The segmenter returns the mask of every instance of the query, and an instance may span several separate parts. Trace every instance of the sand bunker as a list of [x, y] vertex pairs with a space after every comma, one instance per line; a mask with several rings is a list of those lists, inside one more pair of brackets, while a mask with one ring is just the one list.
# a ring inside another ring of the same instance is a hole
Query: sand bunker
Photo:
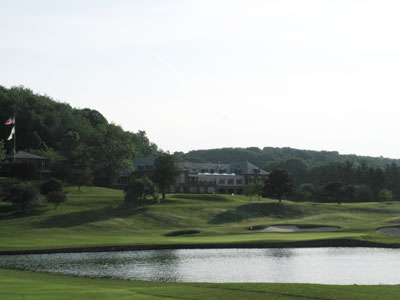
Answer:
[[392, 235], [400, 235], [400, 227], [384, 227], [386, 228], [380, 228], [376, 230], [379, 231], [377, 232], [384, 233]]
[[339, 229], [338, 227], [329, 226], [323, 227], [303, 228], [299, 228], [298, 226], [290, 225], [278, 225], [274, 226], [270, 226], [264, 229], [250, 230], [250, 232], [297, 232], [318, 231], [335, 231]]

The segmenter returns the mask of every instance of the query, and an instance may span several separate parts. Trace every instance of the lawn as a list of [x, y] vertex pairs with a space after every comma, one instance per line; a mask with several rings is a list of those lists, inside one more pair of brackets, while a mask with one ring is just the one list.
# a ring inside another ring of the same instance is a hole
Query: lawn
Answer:
[[[264, 199], [260, 202], [252, 202], [245, 196], [217, 195], [169, 195], [164, 203], [135, 208], [124, 205], [122, 191], [96, 187], [84, 187], [79, 192], [75, 186], [68, 189], [68, 201], [55, 210], [52, 205], [45, 203], [35, 212], [28, 215], [16, 214], [8, 203], [0, 202], [0, 251], [44, 249], [121, 245], [195, 245], [212, 246], [231, 245], [266, 246], [276, 243], [311, 241], [366, 241], [384, 244], [400, 244], [400, 237], [377, 233], [376, 228], [400, 225], [400, 203], [395, 202], [375, 203], [345, 203], [341, 205], [317, 203], [300, 203], [284, 201], [280, 204], [275, 200]], [[0, 299], [166, 299], [355, 299], [399, 299], [400, 286], [347, 286], [304, 284], [234, 283], [177, 283], [126, 281], [82, 278], [0, 269]], [[260, 228], [279, 224], [289, 224], [302, 226], [338, 226], [341, 230], [330, 232], [267, 233], [263, 232], [249, 232], [250, 227]]]
[[337, 299], [356, 300], [399, 299], [400, 291], [400, 286], [389, 285], [373, 286], [342, 285], [290, 284], [248, 283], [244, 284], [238, 283], [175, 283], [130, 281], [99, 279], [82, 278], [60, 275], [53, 275], [0, 269], [0, 299], [10, 300], [19, 299], [39, 300], [48, 299], [95, 299], [99, 300], [104, 299], [110, 300], [115, 299], [121, 300], [128, 299], [142, 300], [157, 299], [178, 299], [205, 300], [218, 299], [222, 300], [247, 299], [295, 300], [312, 299], [322, 299], [326, 300]]
[[[35, 212], [29, 215], [16, 214], [8, 203], [0, 202], [0, 251], [81, 247], [115, 245], [187, 245], [191, 244], [216, 245], [227, 244], [235, 246], [241, 244], [267, 245], [273, 243], [330, 240], [349, 240], [366, 241], [390, 244], [400, 244], [400, 237], [375, 232], [377, 228], [400, 225], [400, 203], [395, 202], [371, 203], [345, 203], [341, 205], [333, 204], [295, 202], [264, 199], [260, 202], [252, 202], [247, 197], [235, 195], [195, 195], [183, 194], [169, 195], [164, 203], [134, 208], [123, 204], [123, 191], [96, 187], [84, 187], [79, 192], [75, 186], [68, 189], [68, 201], [55, 210], [52, 205], [45, 203]], [[282, 233], [248, 232], [250, 227], [263, 227], [278, 224], [337, 226], [340, 230], [332, 232], [312, 232]], [[179, 235], [173, 233], [186, 230], [190, 232], [194, 230], [199, 233]]]

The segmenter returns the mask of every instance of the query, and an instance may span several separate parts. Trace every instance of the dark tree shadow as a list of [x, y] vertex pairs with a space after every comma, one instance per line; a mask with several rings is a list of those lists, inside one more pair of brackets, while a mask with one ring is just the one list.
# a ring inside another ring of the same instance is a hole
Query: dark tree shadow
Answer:
[[293, 217], [299, 217], [305, 214], [301, 209], [291, 206], [286, 206], [280, 203], [252, 203], [248, 204], [242, 205], [233, 210], [228, 210], [224, 212], [218, 214], [211, 220], [207, 223], [214, 224], [220, 224], [232, 222], [236, 222], [251, 218], [272, 217], [284, 218]]
[[190, 200], [203, 201], [222, 202], [231, 202], [232, 200], [226, 197], [221, 195], [211, 194], [176, 194], [172, 197], [179, 199]]
[[82, 225], [93, 222], [103, 221], [115, 218], [121, 218], [133, 216], [145, 212], [148, 208], [144, 207], [136, 208], [130, 206], [124, 205], [120, 205], [122, 206], [114, 207], [110, 206], [95, 210], [76, 212], [52, 216], [37, 224], [39, 227], [48, 228], [55, 227], [64, 228]]
[[30, 208], [26, 211], [25, 212], [17, 211], [16, 210], [12, 205], [4, 205], [0, 206], [0, 220], [4, 220], [17, 219], [32, 216], [36, 216], [40, 215], [44, 213], [44, 212], [39, 205], [39, 207]]

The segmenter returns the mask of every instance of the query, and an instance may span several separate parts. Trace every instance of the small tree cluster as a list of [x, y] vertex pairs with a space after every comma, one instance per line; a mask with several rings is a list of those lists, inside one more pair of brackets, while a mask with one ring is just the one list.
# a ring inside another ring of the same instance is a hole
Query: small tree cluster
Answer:
[[252, 196], [257, 195], [258, 195], [259, 202], [262, 195], [264, 187], [264, 184], [260, 182], [256, 182], [258, 183], [250, 183], [246, 185], [243, 191], [243, 192], [246, 196], [250, 197], [250, 201], [252, 200]]
[[39, 190], [34, 186], [30, 183], [20, 183], [11, 186], [8, 190], [8, 192], [5, 198], [5, 201], [10, 202], [15, 209], [20, 212], [24, 213], [34, 208], [39, 204], [40, 196]]
[[175, 183], [181, 171], [178, 166], [176, 160], [175, 156], [168, 153], [161, 153], [155, 160], [154, 165], [154, 169], [152, 177], [153, 181], [157, 184], [162, 195], [162, 200], [165, 200], [165, 194], [168, 189]]
[[133, 178], [125, 188], [124, 191], [124, 199], [125, 203], [134, 205], [135, 206], [142, 205], [146, 204], [148, 196], [151, 196], [153, 200], [157, 200], [154, 183], [148, 178], [144, 177], [139, 179]]
[[53, 174], [54, 177], [62, 181], [78, 186], [78, 190], [80, 190], [82, 185], [87, 185], [91, 183], [93, 178], [87, 170], [76, 169], [74, 168], [69, 168], [59, 163], [53, 163], [51, 167]]
[[273, 169], [265, 182], [264, 193], [267, 197], [276, 198], [281, 202], [282, 198], [286, 196], [290, 195], [295, 192], [295, 187], [293, 179], [287, 171], [282, 169]]
[[57, 179], [53, 178], [50, 178], [50, 179], [44, 182], [40, 185], [40, 189], [42, 196], [43, 194], [46, 198], [47, 202], [52, 203], [55, 205], [55, 210], [62, 203], [66, 201], [67, 199], [66, 194], [67, 193], [63, 191], [63, 185], [61, 181]]
[[40, 190], [41, 194], [45, 196], [52, 192], [61, 192], [63, 188], [63, 185], [61, 181], [55, 178], [50, 178], [50, 179], [44, 182], [40, 185]]
[[47, 202], [52, 203], [55, 205], [55, 208], [56, 210], [59, 205], [67, 200], [66, 192], [60, 191], [54, 191], [47, 194], [46, 197]]

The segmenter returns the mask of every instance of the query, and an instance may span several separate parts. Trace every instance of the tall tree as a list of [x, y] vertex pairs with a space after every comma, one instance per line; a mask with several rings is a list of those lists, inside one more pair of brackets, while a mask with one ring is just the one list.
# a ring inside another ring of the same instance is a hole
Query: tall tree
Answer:
[[0, 139], [0, 166], [1, 166], [5, 158], [6, 154], [5, 147], [4, 149], [4, 144], [3, 140]]
[[94, 148], [93, 165], [95, 172], [95, 180], [97, 184], [112, 184], [112, 182], [117, 173], [125, 170], [132, 169], [132, 155], [133, 151], [129, 133], [123, 131], [121, 127], [114, 124], [101, 126], [100, 136]]
[[293, 179], [287, 171], [282, 169], [273, 169], [269, 175], [267, 180], [265, 182], [264, 192], [267, 197], [277, 198], [281, 203], [282, 198], [291, 194], [295, 192], [295, 187]]
[[176, 183], [178, 177], [181, 172], [177, 164], [177, 161], [175, 156], [168, 153], [163, 153], [156, 157], [154, 164], [154, 168], [152, 177], [153, 181], [157, 184], [162, 194], [162, 200], [165, 200], [165, 194], [166, 190]]

